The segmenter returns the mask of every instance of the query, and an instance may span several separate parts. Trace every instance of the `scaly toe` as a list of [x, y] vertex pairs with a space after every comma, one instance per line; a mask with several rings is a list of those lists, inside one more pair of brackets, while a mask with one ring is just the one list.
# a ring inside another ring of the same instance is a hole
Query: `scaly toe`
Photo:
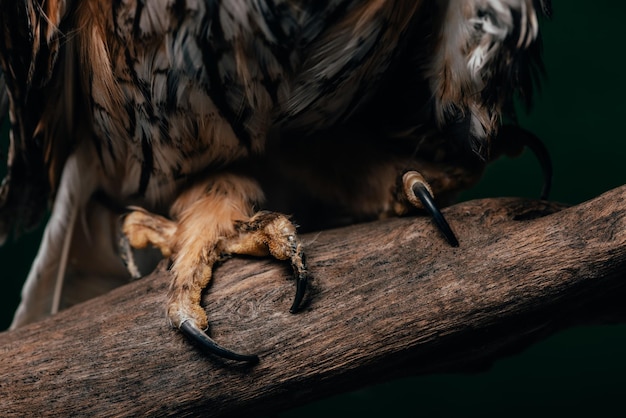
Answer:
[[296, 294], [289, 312], [296, 313], [304, 297], [309, 277], [306, 265], [304, 253], [296, 232], [296, 227], [287, 216], [276, 212], [262, 211], [257, 213], [247, 221], [241, 221], [237, 223], [236, 228], [240, 234], [225, 243], [225, 249], [230, 253], [253, 255], [261, 256], [270, 255], [279, 260], [288, 260], [293, 270], [293, 276], [296, 282]]

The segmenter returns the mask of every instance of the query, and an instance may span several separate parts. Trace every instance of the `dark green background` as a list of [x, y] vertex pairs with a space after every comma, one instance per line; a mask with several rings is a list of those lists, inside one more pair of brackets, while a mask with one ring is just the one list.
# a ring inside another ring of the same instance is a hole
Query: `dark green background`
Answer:
[[[399, 380], [318, 402], [280, 415], [285, 418], [327, 415], [394, 416], [491, 416], [495, 417], [558, 416], [626, 416], [626, 397], [626, 325], [569, 329], [533, 346], [518, 355], [500, 360], [488, 372], [466, 375], [432, 375]], [[626, 172], [623, 159], [626, 155], [626, 140], [623, 127], [626, 116], [626, 85], [624, 69], [626, 2], [603, 0], [594, 1], [554, 0], [555, 16], [543, 26], [545, 60], [548, 76], [532, 112], [522, 117], [520, 122], [544, 140], [553, 157], [555, 172], [552, 199], [573, 204], [589, 199], [626, 182]], [[491, 166], [482, 182], [474, 189], [464, 195], [464, 199], [493, 196], [520, 196], [537, 197], [541, 186], [540, 170], [532, 156], [526, 153], [516, 160], [502, 159]], [[0, 301], [0, 329], [5, 329], [18, 302], [21, 284], [36, 249], [39, 237], [31, 234], [0, 249], [0, 262], [7, 277], [3, 277]]]

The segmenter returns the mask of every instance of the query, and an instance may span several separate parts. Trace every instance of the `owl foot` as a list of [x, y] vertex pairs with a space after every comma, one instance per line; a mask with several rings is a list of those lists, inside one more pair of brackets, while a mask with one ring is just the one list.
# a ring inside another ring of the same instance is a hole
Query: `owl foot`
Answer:
[[432, 190], [430, 186], [421, 174], [415, 171], [407, 171], [402, 178], [402, 184], [404, 195], [411, 205], [418, 208], [424, 208], [432, 217], [436, 225], [452, 247], [458, 247], [459, 243], [453, 231], [434, 201]]
[[122, 253], [131, 254], [130, 248], [142, 248], [151, 245], [161, 250], [162, 254], [172, 260], [171, 270], [173, 279], [168, 295], [167, 315], [171, 323], [189, 338], [211, 353], [226, 359], [253, 363], [258, 361], [257, 355], [241, 354], [222, 347], [207, 335], [208, 319], [205, 311], [200, 305], [202, 292], [210, 281], [215, 263], [232, 254], [259, 256], [271, 256], [279, 260], [286, 260], [290, 262], [296, 282], [296, 293], [290, 312], [295, 313], [302, 301], [309, 278], [302, 246], [296, 234], [296, 226], [285, 216], [279, 213], [263, 211], [250, 215], [252, 205], [249, 199], [239, 197], [255, 195], [248, 190], [237, 190], [244, 180], [238, 178], [237, 181], [214, 181], [200, 186], [200, 198], [193, 190], [179, 198], [180, 206], [175, 205], [173, 220], [136, 209], [124, 218], [122, 230], [125, 237], [120, 241]]
[[[220, 237], [216, 243], [210, 243], [203, 248], [201, 258], [189, 261], [194, 265], [187, 265], [186, 259], [177, 258], [172, 269], [176, 275], [170, 291], [168, 306], [168, 316], [171, 322], [187, 336], [215, 355], [236, 361], [255, 362], [259, 359], [254, 355], [246, 355], [233, 352], [218, 345], [203, 331], [209, 326], [205, 311], [200, 306], [200, 294], [210, 279], [214, 263], [226, 256], [234, 254], [257, 256], [271, 256], [279, 260], [289, 260], [296, 283], [296, 294], [290, 310], [293, 314], [297, 311], [305, 293], [308, 277], [302, 246], [297, 238], [295, 225], [282, 214], [262, 211], [257, 213], [247, 220], [238, 220], [234, 222], [234, 233]], [[203, 240], [200, 236], [193, 240]]]
[[549, 152], [540, 138], [531, 132], [519, 126], [518, 125], [504, 125], [500, 128], [497, 139], [494, 143], [495, 148], [493, 154], [494, 157], [504, 154], [511, 156], [517, 156], [526, 148], [530, 149], [537, 159], [542, 170], [544, 181], [540, 197], [543, 201], [548, 198], [551, 190], [553, 172], [552, 163]]

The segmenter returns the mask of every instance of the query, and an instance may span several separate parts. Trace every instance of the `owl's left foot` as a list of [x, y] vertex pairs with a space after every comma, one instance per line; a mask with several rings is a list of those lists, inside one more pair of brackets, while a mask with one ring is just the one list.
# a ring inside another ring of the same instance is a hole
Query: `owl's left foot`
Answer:
[[543, 187], [541, 192], [540, 199], [544, 200], [548, 199], [551, 189], [553, 173], [552, 161], [548, 150], [540, 138], [530, 131], [516, 125], [507, 124], [502, 126], [494, 143], [493, 156], [496, 157], [502, 154], [508, 155], [512, 157], [518, 156], [526, 147], [534, 154], [538, 161], [542, 171], [544, 180]]
[[171, 257], [173, 281], [170, 288], [167, 306], [167, 314], [171, 323], [187, 336], [209, 352], [221, 357], [237, 361], [258, 362], [257, 355], [241, 354], [222, 347], [207, 335], [208, 319], [205, 311], [200, 305], [201, 293], [210, 281], [215, 263], [232, 254], [259, 256], [269, 256], [290, 262], [296, 282], [296, 293], [290, 312], [296, 312], [304, 296], [308, 278], [308, 274], [302, 246], [297, 236], [295, 225], [285, 216], [279, 213], [263, 211], [251, 214], [257, 184], [250, 180], [242, 177], [224, 175], [201, 183], [180, 196], [174, 206], [173, 220], [136, 209], [125, 217], [122, 228], [124, 235], [121, 242], [122, 252], [129, 254], [128, 247], [141, 248], [151, 245], [160, 249], [164, 256]]

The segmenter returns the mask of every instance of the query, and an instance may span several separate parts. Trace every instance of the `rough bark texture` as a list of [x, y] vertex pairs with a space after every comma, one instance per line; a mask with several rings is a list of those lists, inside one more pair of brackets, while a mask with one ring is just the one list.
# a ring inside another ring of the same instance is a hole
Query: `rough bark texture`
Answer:
[[211, 323], [211, 335], [224, 346], [261, 355], [260, 364], [249, 367], [204, 355], [167, 324], [163, 314], [169, 275], [164, 270], [31, 326], [0, 335], [0, 415], [37, 416], [42, 414], [118, 416], [157, 415], [210, 415], [259, 414], [279, 411], [320, 397], [407, 374], [474, 369], [571, 323], [622, 319], [626, 284], [626, 185], [583, 204], [565, 209], [551, 203], [516, 199], [491, 199], [461, 203], [444, 211], [462, 246], [450, 248], [427, 218], [392, 219], [304, 236], [313, 280], [302, 312], [295, 315], [287, 313], [294, 290], [287, 266], [271, 260], [232, 259], [219, 266], [204, 300]]

